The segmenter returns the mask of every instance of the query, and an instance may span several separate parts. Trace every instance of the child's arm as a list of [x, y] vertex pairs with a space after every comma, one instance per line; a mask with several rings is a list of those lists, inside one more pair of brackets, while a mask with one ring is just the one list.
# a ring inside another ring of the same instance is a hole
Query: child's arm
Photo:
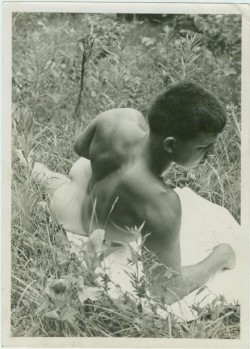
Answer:
[[74, 149], [76, 153], [80, 156], [90, 159], [89, 154], [90, 146], [95, 134], [96, 129], [97, 119], [94, 119], [84, 130], [78, 137], [75, 142], [74, 145]]
[[182, 268], [181, 274], [175, 276], [165, 282], [164, 285], [168, 291], [165, 295], [167, 304], [171, 304], [181, 299], [189, 294], [196, 289], [205, 285], [214, 274], [220, 270], [226, 270], [233, 269], [235, 265], [235, 253], [231, 246], [227, 244], [218, 244], [213, 250], [205, 259], [198, 263], [190, 266], [186, 266]]
[[181, 299], [196, 289], [202, 286], [218, 271], [224, 269], [232, 269], [235, 264], [235, 255], [233, 250], [230, 245], [225, 244], [221, 244], [214, 248], [208, 257], [194, 265], [181, 267], [181, 261], [180, 240], [179, 236], [180, 232], [181, 210], [179, 200], [174, 192], [169, 191], [164, 195], [156, 196], [154, 203], [149, 213], [147, 222], [148, 228], [152, 233], [145, 241], [145, 246], [154, 251], [162, 264], [160, 264], [150, 272], [152, 283], [150, 290], [152, 296], [160, 299], [164, 295], [167, 304], [171, 304]]

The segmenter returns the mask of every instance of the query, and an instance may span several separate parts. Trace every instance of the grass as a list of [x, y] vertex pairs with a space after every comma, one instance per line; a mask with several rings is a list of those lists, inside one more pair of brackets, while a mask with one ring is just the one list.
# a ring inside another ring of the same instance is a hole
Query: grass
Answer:
[[[189, 186], [200, 195], [229, 209], [235, 218], [240, 222], [240, 106], [235, 97], [234, 105], [229, 97], [241, 81], [224, 71], [225, 65], [230, 63], [230, 58], [225, 55], [215, 56], [207, 48], [200, 34], [179, 37], [176, 32], [162, 23], [152, 25], [147, 22], [114, 23], [115, 15], [47, 14], [18, 14], [13, 15], [13, 124], [12, 161], [13, 174], [12, 183], [12, 234], [11, 239], [12, 261], [12, 290], [11, 294], [12, 314], [12, 336], [93, 336], [189, 338], [240, 338], [240, 307], [218, 299], [209, 307], [199, 310], [200, 315], [197, 320], [189, 323], [179, 323], [170, 315], [166, 321], [153, 314], [148, 314], [132, 299], [124, 295], [121, 301], [114, 301], [108, 297], [104, 282], [100, 298], [81, 301], [80, 287], [89, 287], [93, 292], [97, 286], [94, 264], [84, 270], [77, 256], [72, 255], [69, 247], [61, 238], [63, 232], [51, 215], [47, 200], [42, 191], [30, 178], [29, 171], [20, 163], [15, 149], [22, 149], [26, 157], [33, 152], [37, 161], [41, 161], [52, 170], [67, 174], [77, 157], [72, 148], [74, 140], [80, 129], [87, 125], [99, 112], [118, 107], [133, 107], [146, 114], [152, 97], [171, 83], [188, 77], [213, 89], [227, 106], [229, 120], [216, 149], [216, 156], [210, 163], [195, 171], [188, 172], [175, 167], [167, 181], [172, 186]], [[95, 33], [95, 42], [85, 72], [80, 119], [74, 114], [79, 92], [82, 53], [79, 41], [85, 33]], [[56, 280], [61, 280], [57, 286], [52, 283]], [[91, 264], [96, 256], [89, 256]], [[189, 57], [186, 63], [182, 57]], [[83, 286], [81, 276], [85, 279]]]

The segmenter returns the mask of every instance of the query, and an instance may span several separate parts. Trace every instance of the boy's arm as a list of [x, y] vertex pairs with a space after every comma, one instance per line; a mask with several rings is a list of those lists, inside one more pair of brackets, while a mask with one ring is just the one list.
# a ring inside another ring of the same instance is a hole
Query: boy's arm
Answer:
[[74, 144], [74, 149], [76, 153], [80, 156], [84, 157], [88, 159], [90, 158], [89, 155], [90, 146], [95, 134], [97, 123], [97, 119], [94, 119], [84, 130], [77, 138]]
[[154, 251], [162, 264], [154, 268], [153, 271], [149, 269], [149, 276], [152, 281], [151, 296], [159, 298], [164, 296], [166, 304], [171, 304], [181, 299], [196, 289], [202, 286], [218, 271], [224, 269], [230, 269], [234, 267], [235, 257], [234, 252], [230, 246], [226, 244], [221, 244], [215, 247], [208, 257], [194, 265], [181, 268], [180, 233], [181, 209], [179, 199], [176, 193], [172, 192], [166, 195], [164, 200], [164, 194], [161, 201], [160, 198], [155, 208], [158, 210], [148, 215], [151, 234], [145, 246]]
[[[213, 275], [220, 270], [232, 269], [235, 264], [235, 254], [233, 250], [230, 245], [226, 244], [220, 244], [213, 249], [213, 250], [205, 259], [198, 263], [190, 266], [186, 266], [181, 269], [181, 273], [174, 273], [173, 276], [168, 279], [160, 276], [158, 283], [156, 281], [155, 287], [152, 291], [152, 296], [158, 298], [164, 296], [166, 303], [170, 305], [186, 296], [198, 288], [206, 284]], [[156, 279], [157, 277], [156, 273], [155, 275]], [[155, 289], [157, 290], [155, 293]]]

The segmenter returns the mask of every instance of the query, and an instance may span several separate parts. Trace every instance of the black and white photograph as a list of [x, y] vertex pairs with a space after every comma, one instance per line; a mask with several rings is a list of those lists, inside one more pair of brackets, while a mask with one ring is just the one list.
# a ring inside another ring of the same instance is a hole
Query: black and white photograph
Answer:
[[89, 9], [62, 11], [58, 2], [56, 11], [36, 9], [32, 10], [11, 10], [11, 46], [9, 86], [11, 100], [9, 120], [11, 174], [9, 240], [5, 243], [11, 259], [6, 262], [10, 280], [9, 335], [13, 340], [22, 338], [27, 345], [37, 346], [35, 339], [64, 337], [61, 346], [74, 346], [66, 337], [81, 339], [98, 339], [103, 346], [106, 339], [146, 339], [142, 344], [157, 347], [154, 339], [174, 340], [225, 340], [239, 344], [246, 324], [248, 304], [247, 296], [248, 284], [247, 249], [249, 228], [245, 223], [249, 210], [242, 188], [247, 177], [244, 165], [247, 144], [242, 144], [242, 99], [243, 13], [235, 10], [223, 11], [214, 4], [213, 11], [181, 11], [144, 11], [143, 3], [137, 12], [128, 4], [126, 11], [114, 6], [114, 10]]

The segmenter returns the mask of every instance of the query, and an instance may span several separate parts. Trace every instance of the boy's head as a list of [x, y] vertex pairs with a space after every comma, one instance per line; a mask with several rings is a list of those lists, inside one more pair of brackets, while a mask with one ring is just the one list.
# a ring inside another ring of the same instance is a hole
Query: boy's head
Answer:
[[148, 120], [151, 134], [158, 136], [163, 140], [163, 147], [167, 154], [169, 160], [189, 169], [199, 166], [212, 153], [219, 134], [223, 129], [226, 123], [226, 112], [222, 104], [216, 96], [198, 84], [190, 82], [183, 82], [174, 86], [168, 90], [160, 94], [153, 103], [148, 114]]
[[197, 83], [189, 82], [181, 82], [160, 94], [152, 104], [148, 114], [148, 119], [150, 130], [153, 134], [161, 135], [165, 138], [170, 136], [177, 137], [183, 140], [189, 140], [195, 137], [201, 133], [207, 133], [218, 134], [222, 131], [226, 123], [226, 112], [220, 100], [212, 93]]

